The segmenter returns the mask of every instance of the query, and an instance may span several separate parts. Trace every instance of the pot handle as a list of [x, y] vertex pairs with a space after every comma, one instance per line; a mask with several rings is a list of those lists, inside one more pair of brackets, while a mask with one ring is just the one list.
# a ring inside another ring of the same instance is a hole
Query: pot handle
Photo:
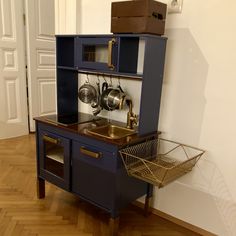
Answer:
[[107, 82], [103, 82], [102, 87], [102, 92], [106, 90], [107, 88], [108, 90], [108, 83]]

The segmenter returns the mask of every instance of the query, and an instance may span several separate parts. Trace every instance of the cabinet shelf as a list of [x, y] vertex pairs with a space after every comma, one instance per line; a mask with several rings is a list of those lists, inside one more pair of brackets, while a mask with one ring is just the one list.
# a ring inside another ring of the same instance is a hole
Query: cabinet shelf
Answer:
[[63, 70], [74, 71], [78, 73], [85, 74], [97, 75], [106, 76], [111, 76], [123, 78], [129, 78], [141, 80], [143, 76], [142, 74], [138, 74], [124, 73], [116, 73], [111, 71], [111, 73], [102, 72], [89, 70], [81, 70], [73, 67], [65, 66], [57, 66], [57, 69]]
[[57, 66], [58, 69], [62, 69], [76, 71], [77, 69], [76, 68], [68, 66]]
[[54, 148], [50, 150], [46, 153], [46, 157], [55, 161], [63, 164], [64, 162], [64, 157], [63, 148], [59, 147], [61, 148], [57, 147], [59, 148]]
[[87, 70], [78, 70], [78, 73], [85, 74], [97, 75], [106, 76], [111, 76], [123, 78], [128, 78], [140, 80], [142, 79], [142, 75], [135, 74], [121, 73], [108, 73], [95, 71]]

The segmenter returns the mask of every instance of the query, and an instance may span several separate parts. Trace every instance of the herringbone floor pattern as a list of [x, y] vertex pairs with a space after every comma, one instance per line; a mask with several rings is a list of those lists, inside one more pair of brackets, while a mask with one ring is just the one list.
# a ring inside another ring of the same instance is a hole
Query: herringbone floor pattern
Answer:
[[[36, 196], [36, 185], [35, 142], [34, 135], [29, 135], [6, 140], [0, 140], [0, 236], [104, 236], [108, 235], [108, 225], [109, 215], [101, 210], [83, 201], [80, 201], [77, 197], [50, 184], [46, 184], [46, 199], [38, 200]], [[169, 236], [198, 235], [154, 215], [150, 215], [147, 219], [143, 215], [141, 209], [131, 206], [121, 213], [120, 220], [119, 235], [122, 236]]]

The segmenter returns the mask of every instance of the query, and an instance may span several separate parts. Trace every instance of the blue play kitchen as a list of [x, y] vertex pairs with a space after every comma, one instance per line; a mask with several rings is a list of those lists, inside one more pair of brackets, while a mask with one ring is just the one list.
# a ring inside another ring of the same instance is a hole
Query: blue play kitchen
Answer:
[[[198, 149], [159, 138], [158, 123], [167, 38], [147, 31], [125, 33], [120, 31], [123, 23], [113, 19], [113, 24], [119, 32], [107, 35], [56, 35], [57, 65], [56, 69], [57, 77], [57, 114], [44, 117], [35, 118], [36, 124], [37, 162], [37, 180], [38, 198], [45, 198], [45, 180], [65, 190], [75, 194], [84, 200], [104, 210], [110, 214], [110, 220], [109, 224], [111, 235], [117, 235], [120, 211], [132, 202], [145, 195], [145, 211], [148, 212], [150, 199], [151, 199], [154, 185], [161, 187], [191, 170], [203, 153], [202, 149]], [[133, 98], [122, 88], [122, 84], [115, 85], [109, 82], [114, 78], [131, 81], [140, 81], [141, 85], [140, 105], [138, 115], [133, 112]], [[115, 121], [99, 116], [102, 110], [109, 111], [127, 109], [126, 123]], [[165, 17], [162, 7], [160, 12], [153, 11], [153, 18], [160, 23]], [[93, 109], [90, 114], [81, 112], [78, 99]], [[143, 51], [142, 67], [140, 71], [140, 45], [144, 45]], [[172, 157], [180, 154], [187, 158], [175, 161]], [[130, 1], [134, 4], [143, 4], [156, 1], [145, 1]], [[79, 87], [81, 75], [87, 80]], [[162, 147], [166, 142], [168, 149]], [[113, 10], [118, 6], [113, 5]], [[97, 81], [91, 81], [94, 77]]]

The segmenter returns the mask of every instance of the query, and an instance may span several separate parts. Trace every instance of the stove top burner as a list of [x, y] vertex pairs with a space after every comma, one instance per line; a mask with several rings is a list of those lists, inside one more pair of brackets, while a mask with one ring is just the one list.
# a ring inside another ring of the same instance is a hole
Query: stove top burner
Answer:
[[53, 123], [58, 124], [65, 126], [69, 126], [69, 125], [85, 123], [91, 121], [96, 121], [102, 119], [89, 114], [79, 112], [78, 115], [59, 116], [56, 114], [47, 116], [46, 120]]

